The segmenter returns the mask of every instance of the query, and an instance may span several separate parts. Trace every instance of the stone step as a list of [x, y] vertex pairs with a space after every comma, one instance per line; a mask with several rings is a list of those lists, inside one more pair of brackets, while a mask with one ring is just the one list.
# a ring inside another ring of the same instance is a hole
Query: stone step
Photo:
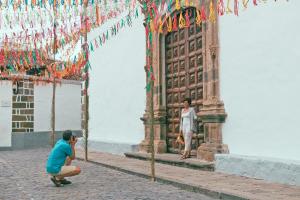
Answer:
[[[184, 160], [180, 160], [180, 155], [178, 154], [174, 154], [166, 153], [164, 154], [155, 154], [155, 161], [158, 163], [166, 164], [174, 166], [182, 167], [186, 168], [202, 170], [207, 171], [214, 171], [214, 162], [209, 162], [198, 159], [196, 157], [192, 157]], [[126, 157], [131, 158], [142, 160], [150, 160], [151, 156], [151, 154], [149, 153], [135, 152], [127, 152], [129, 153], [124, 153]]]

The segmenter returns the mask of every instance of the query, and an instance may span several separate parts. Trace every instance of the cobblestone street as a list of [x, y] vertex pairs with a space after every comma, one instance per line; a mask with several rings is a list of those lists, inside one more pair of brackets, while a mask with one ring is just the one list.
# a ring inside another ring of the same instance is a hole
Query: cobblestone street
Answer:
[[114, 199], [118, 200], [127, 199], [164, 199], [168, 200], [183, 199], [212, 200], [212, 198], [196, 193], [179, 189], [170, 185], [159, 183], [152, 183], [146, 179], [120, 172], [89, 163], [79, 161], [75, 161], [75, 164], [81, 167], [82, 173], [76, 177], [69, 178], [73, 184], [58, 188], [53, 185], [49, 177], [45, 172], [45, 163], [50, 149], [33, 149], [35, 150], [12, 151], [0, 151], [0, 200], [40, 200], [63, 199], [65, 200], [70, 199], [74, 200], [87, 199], [95, 200], [100, 199]]

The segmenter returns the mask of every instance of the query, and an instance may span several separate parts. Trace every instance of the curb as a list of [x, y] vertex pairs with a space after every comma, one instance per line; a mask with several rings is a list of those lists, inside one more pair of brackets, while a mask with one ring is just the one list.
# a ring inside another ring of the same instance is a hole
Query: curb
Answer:
[[[156, 177], [156, 181], [162, 183], [169, 184], [181, 189], [194, 192], [203, 194], [213, 198], [219, 199], [230, 200], [248, 200], [250, 199], [246, 198], [227, 193], [226, 193], [215, 191], [199, 186], [198, 187], [174, 181], [159, 177]], [[148, 179], [152, 178], [151, 177], [150, 175], [145, 174], [132, 171], [118, 167], [98, 162], [89, 160], [87, 162], [111, 169], [129, 174]], [[75, 158], [80, 161], [84, 161], [84, 159], [82, 158]]]
[[[214, 171], [214, 165], [210, 164], [201, 164], [191, 163], [183, 161], [178, 161], [170, 160], [159, 158], [155, 158], [155, 161], [158, 163], [166, 164], [168, 165], [182, 167], [192, 169], [207, 171]], [[139, 159], [140, 160], [144, 160], [148, 161], [150, 158], [144, 155], [139, 155], [132, 153], [124, 153], [125, 156], [129, 158]]]

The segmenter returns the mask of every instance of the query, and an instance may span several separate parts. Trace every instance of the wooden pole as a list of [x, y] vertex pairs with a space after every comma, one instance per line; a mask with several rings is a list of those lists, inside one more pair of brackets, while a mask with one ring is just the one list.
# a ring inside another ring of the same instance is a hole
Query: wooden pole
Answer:
[[[55, 109], [56, 85], [56, 80], [54, 76], [53, 82], [53, 86], [52, 101], [52, 105], [51, 116], [52, 114], [51, 121], [52, 130], [51, 139], [51, 146], [54, 147], [55, 141]], [[54, 32], [53, 52], [54, 57], [53, 55], [54, 64], [55, 66], [55, 55], [57, 50], [56, 49], [56, 42], [57, 38], [56, 33], [56, 1], [54, 1], [53, 4], [54, 22], [53, 32]]]
[[153, 106], [154, 102], [153, 101], [154, 85], [154, 81], [152, 80], [150, 80], [150, 99], [150, 142], [151, 160], [151, 180], [154, 181], [156, 180], [155, 175], [155, 159], [154, 142], [154, 110]]
[[89, 127], [88, 129], [89, 113], [89, 99], [88, 90], [89, 80], [87, 80], [90, 78], [86, 78], [88, 79], [85, 81], [86, 94], [85, 95], [85, 161], [88, 161], [88, 135]]
[[[85, 161], [88, 161], [88, 144], [89, 126], [89, 96], [88, 92], [89, 84], [89, 66], [87, 66], [86, 68], [85, 91], [85, 130], [84, 139], [85, 157]], [[85, 19], [84, 20], [85, 24], [85, 28], [84, 43], [85, 41], [84, 48], [86, 56], [86, 64], [88, 64], [89, 58], [88, 52], [87, 37], [87, 31], [88, 33], [87, 24], [87, 7], [88, 1], [86, 0], [84, 2], [84, 15]]]
[[51, 117], [52, 115], [51, 120], [52, 131], [51, 138], [51, 146], [54, 147], [55, 139], [55, 91], [56, 89], [55, 85], [55, 81], [53, 81], [52, 97], [52, 104]]
[[[156, 180], [155, 175], [155, 158], [154, 139], [154, 103], [153, 99], [154, 95], [154, 81], [152, 78], [152, 74], [150, 74], [149, 80], [150, 82], [150, 110], [149, 108], [150, 116], [150, 142], [151, 160], [150, 158], [151, 166], [151, 180], [154, 181]], [[152, 67], [153, 61], [153, 44], [152, 46], [153, 41], [150, 41], [149, 41], [150, 57], [149, 62], [150, 60], [150, 73], [154, 73], [153, 72], [153, 65]], [[150, 37], [146, 39], [148, 40], [150, 40]], [[151, 30], [150, 27], [149, 30]]]
[[55, 78], [53, 82], [53, 87], [52, 102], [52, 107], [51, 116], [52, 114], [51, 123], [52, 128], [51, 141], [51, 146], [54, 147], [55, 141], [55, 100], [56, 94], [55, 96], [56, 91], [56, 87]]

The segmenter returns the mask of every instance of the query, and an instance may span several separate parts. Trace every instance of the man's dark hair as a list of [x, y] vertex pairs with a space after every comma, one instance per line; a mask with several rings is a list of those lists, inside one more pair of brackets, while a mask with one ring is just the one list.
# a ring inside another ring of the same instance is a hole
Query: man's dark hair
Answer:
[[67, 130], [63, 132], [63, 139], [67, 141], [69, 141], [72, 136], [72, 131], [71, 130]]
[[191, 98], [186, 98], [185, 97], [184, 102], [187, 101], [190, 106], [191, 104]]

